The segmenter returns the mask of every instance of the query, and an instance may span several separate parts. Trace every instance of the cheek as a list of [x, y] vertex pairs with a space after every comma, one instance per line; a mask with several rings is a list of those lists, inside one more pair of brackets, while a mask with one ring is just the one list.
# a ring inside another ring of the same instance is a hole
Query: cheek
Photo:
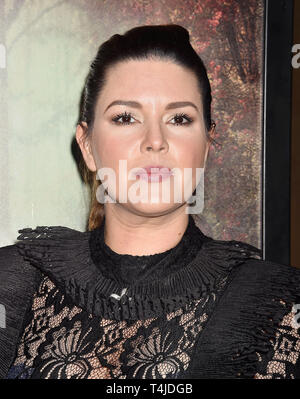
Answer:
[[188, 140], [181, 141], [177, 147], [177, 154], [180, 161], [182, 167], [188, 167], [192, 168], [199, 167], [203, 167], [204, 163], [205, 152], [205, 148], [206, 142], [200, 137], [195, 137]]
[[119, 159], [127, 159], [126, 154], [126, 146], [120, 144], [120, 140], [116, 137], [114, 137], [107, 135], [105, 136], [99, 135], [95, 141], [95, 149], [97, 156], [99, 160], [99, 167], [111, 167], [115, 169], [119, 164]]

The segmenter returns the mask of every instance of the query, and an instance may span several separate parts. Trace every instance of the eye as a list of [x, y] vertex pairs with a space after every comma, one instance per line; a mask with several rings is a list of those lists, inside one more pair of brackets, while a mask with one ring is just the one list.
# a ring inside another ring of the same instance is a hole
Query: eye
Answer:
[[[131, 120], [129, 119], [133, 118], [132, 114], [125, 111], [124, 113], [118, 114], [113, 117], [112, 120], [115, 124], [122, 125], [128, 125], [133, 123], [129, 121]], [[121, 122], [118, 120], [122, 118], [124, 118], [123, 121], [124, 122]]]
[[[179, 113], [181, 114], [177, 114], [171, 119], [174, 119], [178, 121], [174, 123], [171, 124], [178, 125], [190, 125], [192, 123], [193, 119], [186, 114], [184, 113]], [[182, 122], [182, 121], [184, 119], [188, 122]]]

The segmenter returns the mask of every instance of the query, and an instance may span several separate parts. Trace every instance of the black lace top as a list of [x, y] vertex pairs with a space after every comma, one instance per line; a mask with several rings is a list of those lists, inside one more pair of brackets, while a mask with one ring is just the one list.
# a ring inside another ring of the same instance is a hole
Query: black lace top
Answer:
[[[147, 256], [120, 255], [111, 250], [104, 242], [104, 223], [100, 228], [84, 233], [62, 226], [40, 226], [35, 229], [22, 229], [16, 245], [0, 249], [0, 277], [6, 277], [5, 287], [0, 285], [0, 302], [7, 305], [8, 325], [5, 332], [0, 330], [0, 376], [7, 378], [84, 379], [107, 378], [111, 379], [144, 378], [300, 378], [300, 331], [292, 310], [300, 293], [300, 271], [290, 267], [260, 260], [260, 251], [244, 242], [215, 240], [204, 235], [189, 214], [189, 224], [179, 244], [164, 253]], [[18, 292], [7, 291], [8, 284], [16, 285], [19, 280]], [[5, 266], [14, 260], [14, 268]]]

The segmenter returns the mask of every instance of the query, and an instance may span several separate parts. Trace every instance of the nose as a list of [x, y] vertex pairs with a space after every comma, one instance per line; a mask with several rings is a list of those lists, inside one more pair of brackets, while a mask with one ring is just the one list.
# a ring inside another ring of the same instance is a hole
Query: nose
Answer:
[[141, 144], [141, 151], [143, 152], [156, 151], [163, 152], [167, 152], [169, 148], [169, 146], [165, 136], [161, 127], [159, 123], [153, 123], [148, 128], [144, 138]]

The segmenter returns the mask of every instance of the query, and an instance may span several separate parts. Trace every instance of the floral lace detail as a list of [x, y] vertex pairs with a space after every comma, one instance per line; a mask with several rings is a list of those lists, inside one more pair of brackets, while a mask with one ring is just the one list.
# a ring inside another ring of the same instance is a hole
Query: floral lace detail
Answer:
[[259, 356], [258, 372], [255, 374], [254, 378], [259, 379], [291, 379], [300, 378], [300, 328], [295, 323], [295, 313], [292, 311], [285, 315], [276, 333], [272, 350], [265, 357]]
[[[144, 320], [125, 320], [121, 321], [106, 319], [93, 315], [69, 302], [48, 276], [44, 276], [33, 298], [31, 309], [27, 315], [24, 323], [25, 327], [21, 336], [17, 350], [17, 355], [12, 366], [6, 378], [80, 379], [145, 378], [182, 378], [188, 368], [195, 344], [209, 317], [215, 304], [217, 297], [216, 293], [208, 293], [201, 298], [190, 302], [177, 310], [161, 316]], [[224, 278], [217, 287], [216, 291], [223, 289], [225, 284]]]

